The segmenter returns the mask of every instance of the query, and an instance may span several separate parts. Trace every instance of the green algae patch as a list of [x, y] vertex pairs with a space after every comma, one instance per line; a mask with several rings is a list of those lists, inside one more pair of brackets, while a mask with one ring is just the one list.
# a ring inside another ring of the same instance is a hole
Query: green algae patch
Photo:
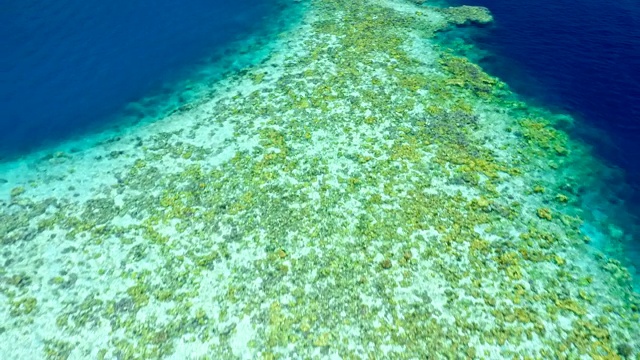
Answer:
[[12, 189], [10, 193], [11, 198], [16, 198], [25, 193], [25, 188], [21, 186], [20, 186]]
[[50, 360], [61, 360], [68, 359], [71, 354], [74, 348], [73, 344], [67, 341], [55, 340], [45, 340], [44, 355], [45, 359]]
[[25, 297], [23, 298], [17, 299], [11, 302], [11, 306], [10, 313], [11, 316], [20, 316], [32, 314], [37, 308], [37, 299], [32, 297]]
[[148, 303], [149, 299], [148, 291], [145, 286], [141, 285], [136, 285], [127, 289], [127, 293], [131, 298], [136, 306], [143, 306]]

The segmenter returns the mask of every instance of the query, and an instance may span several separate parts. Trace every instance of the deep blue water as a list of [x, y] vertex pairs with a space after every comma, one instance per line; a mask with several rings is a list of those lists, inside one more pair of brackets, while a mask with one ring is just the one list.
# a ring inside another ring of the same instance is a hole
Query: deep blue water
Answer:
[[495, 22], [492, 26], [472, 32], [472, 42], [493, 55], [480, 62], [490, 72], [502, 78], [518, 93], [575, 116], [584, 124], [601, 130], [610, 140], [604, 141], [600, 136], [587, 132], [583, 133], [585, 141], [592, 143], [602, 157], [625, 170], [628, 182], [636, 190], [628, 194], [636, 203], [640, 202], [640, 2], [633, 0], [606, 1], [602, 0], [551, 0], [527, 1], [485, 0], [453, 0], [448, 3], [486, 6], [494, 14]]
[[51, 144], [90, 129], [102, 126], [108, 117], [126, 105], [160, 89], [168, 83], [184, 75], [188, 69], [218, 48], [261, 27], [281, 9], [275, 0], [246, 0], [242, 1], [202, 0], [169, 1], [165, 0], [114, 0], [108, 1], [76, 0], [39, 1], [35, 0], [5, 0], [0, 3], [0, 146], [0, 158], [31, 150], [43, 144]]

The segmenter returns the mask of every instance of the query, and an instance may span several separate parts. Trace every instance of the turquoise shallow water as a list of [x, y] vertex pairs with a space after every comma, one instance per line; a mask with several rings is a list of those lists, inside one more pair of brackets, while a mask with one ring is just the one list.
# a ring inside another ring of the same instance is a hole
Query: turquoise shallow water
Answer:
[[[623, 255], [632, 228], [623, 222], [609, 181], [621, 175], [573, 133], [580, 120], [529, 101], [474, 63], [481, 52], [471, 43], [442, 41], [443, 34], [455, 34], [460, 27], [485, 27], [493, 21], [488, 9], [474, 7], [438, 7], [401, 0], [315, 0], [291, 11], [267, 42], [241, 41], [242, 48], [216, 64], [241, 67], [212, 82], [194, 76], [174, 85], [195, 94], [168, 104], [153, 96], [132, 106], [152, 111], [138, 122], [46, 148], [0, 166], [0, 353], [16, 359], [338, 359], [556, 358], [627, 359], [640, 354], [640, 296], [633, 288], [634, 276]], [[202, 67], [203, 74], [219, 74], [220, 66]], [[181, 92], [163, 98], [180, 99]]]

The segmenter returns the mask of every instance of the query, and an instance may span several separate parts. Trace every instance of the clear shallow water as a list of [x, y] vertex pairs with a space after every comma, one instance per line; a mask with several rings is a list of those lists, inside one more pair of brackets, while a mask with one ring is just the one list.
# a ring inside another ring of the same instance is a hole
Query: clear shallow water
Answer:
[[[443, 53], [432, 42], [434, 31], [448, 31], [468, 10], [419, 9], [409, 2], [353, 0], [316, 0], [298, 26], [280, 34], [266, 60], [220, 82], [204, 97], [157, 121], [134, 126], [88, 148], [20, 159], [0, 184], [0, 353], [12, 358], [80, 359], [199, 358], [233, 359], [280, 358], [508, 358], [526, 355], [543, 358], [625, 358], [638, 352], [640, 298], [630, 292], [629, 275], [622, 265], [584, 245], [585, 230], [596, 245], [625, 234], [606, 219], [581, 228], [580, 205], [609, 191], [581, 192], [587, 186], [601, 187], [602, 182], [581, 169], [602, 166], [555, 125], [556, 116], [514, 100], [499, 82], [465, 59]], [[551, 121], [528, 121], [541, 115]]]
[[89, 129], [104, 127], [108, 117], [121, 110], [128, 103], [155, 93], [176, 91], [169, 84], [182, 78], [216, 51], [232, 41], [257, 31], [266, 24], [265, 19], [278, 13], [282, 8], [274, 1], [260, 1], [252, 0], [239, 2], [189, 0], [185, 2], [136, 0], [103, 2], [91, 1], [60, 1], [43, 3], [38, 1], [7, 1], [0, 7], [0, 63], [3, 70], [0, 74], [0, 98], [3, 104], [0, 119], [0, 158], [21, 154], [44, 144], [52, 144]]

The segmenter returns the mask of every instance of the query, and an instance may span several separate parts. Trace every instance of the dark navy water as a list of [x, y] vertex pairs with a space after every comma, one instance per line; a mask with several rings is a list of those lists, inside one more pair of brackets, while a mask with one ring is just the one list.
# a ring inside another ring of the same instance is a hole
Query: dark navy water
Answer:
[[635, 202], [640, 202], [640, 2], [633, 0], [608, 1], [598, 0], [573, 1], [567, 0], [515, 1], [493, 0], [455, 0], [448, 3], [486, 6], [493, 12], [495, 22], [492, 26], [472, 32], [473, 42], [493, 55], [485, 58], [482, 62], [483, 67], [504, 80], [518, 93], [535, 99], [548, 106], [570, 113], [578, 118], [582, 124], [600, 129], [607, 139], [584, 132], [585, 140], [593, 143], [602, 157], [625, 170], [628, 184], [633, 185]]
[[203, 0], [170, 1], [160, 0], [113, 0], [109, 1], [77, 0], [38, 1], [33, 0], [7, 0], [0, 3], [0, 159], [34, 149], [42, 144], [50, 144], [104, 124], [105, 119], [128, 103], [161, 89], [168, 83], [184, 75], [188, 69], [219, 48], [264, 26], [280, 9], [275, 0], [247, 0], [241, 1]]

